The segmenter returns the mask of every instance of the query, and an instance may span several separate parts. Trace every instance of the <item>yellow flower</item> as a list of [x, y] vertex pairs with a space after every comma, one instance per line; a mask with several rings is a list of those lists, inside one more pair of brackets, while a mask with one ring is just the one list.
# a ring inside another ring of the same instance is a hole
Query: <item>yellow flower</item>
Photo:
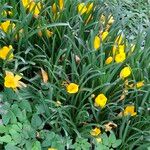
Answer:
[[87, 4], [87, 9], [86, 13], [92, 12], [90, 11], [93, 9], [94, 3], [93, 2], [91, 3], [88, 5]]
[[60, 10], [63, 10], [64, 6], [64, 0], [59, 0], [59, 6]]
[[109, 15], [108, 19], [109, 17], [108, 24], [110, 24], [110, 25], [114, 23], [114, 19], [113, 16]]
[[143, 87], [144, 85], [144, 81], [140, 81], [136, 83], [136, 87], [139, 88]]
[[120, 74], [120, 78], [126, 78], [126, 77], [130, 76], [131, 72], [131, 71], [130, 67], [125, 67], [121, 70]]
[[8, 20], [6, 21], [2, 23], [1, 22], [0, 28], [3, 32], [7, 33], [9, 30], [10, 29], [14, 29], [15, 25], [15, 24], [10, 22], [10, 20]]
[[32, 0], [22, 0], [22, 5], [26, 8], [28, 8], [30, 3], [31, 3]]
[[105, 64], [109, 64], [113, 61], [113, 57], [109, 56], [111, 57], [109, 57], [106, 59]]
[[52, 11], [54, 15], [54, 17], [53, 15], [54, 20], [58, 18], [60, 16], [60, 12], [57, 10], [57, 6], [56, 3], [53, 3], [52, 7]]
[[48, 150], [56, 150], [58, 149], [52, 148], [48, 148]]
[[124, 53], [125, 51], [125, 45], [123, 44], [124, 45], [119, 45], [118, 48], [119, 53]]
[[106, 96], [103, 94], [99, 94], [95, 99], [95, 105], [100, 107], [103, 108], [105, 107], [107, 100]]
[[22, 87], [22, 86], [26, 87], [26, 85], [22, 82], [20, 80], [22, 77], [18, 75], [13, 76], [15, 75], [11, 72], [6, 71], [6, 75], [4, 79], [4, 86], [8, 88], [11, 88], [16, 89], [18, 87]]
[[80, 15], [84, 14], [87, 10], [87, 8], [85, 4], [86, 3], [79, 3], [78, 6], [78, 12]]
[[126, 107], [123, 113], [125, 117], [126, 116], [128, 115], [135, 116], [137, 113], [133, 110], [135, 110], [135, 106], [131, 105], [130, 105]]
[[37, 17], [38, 17], [39, 14], [42, 8], [42, 6], [40, 2], [36, 3], [37, 2], [32, 1], [29, 6], [29, 11], [32, 12], [33, 12], [34, 16]]
[[[13, 59], [13, 53], [10, 54], [10, 52], [13, 48], [10, 44], [9, 47], [5, 46], [1, 48], [0, 49], [0, 58], [4, 60], [8, 57], [8, 61], [9, 60]], [[8, 56], [9, 54], [9, 58]]]
[[53, 34], [53, 32], [47, 29], [46, 30], [46, 35], [49, 39]]
[[120, 53], [115, 56], [115, 60], [118, 64], [119, 63], [123, 62], [126, 58], [126, 54], [124, 53]]
[[123, 34], [119, 35], [118, 35], [115, 41], [113, 48], [113, 56], [114, 54], [115, 56], [117, 49], [119, 53], [124, 52], [125, 46], [124, 44], [121, 44], [123, 40]]
[[74, 83], [69, 83], [71, 84], [68, 84], [66, 88], [68, 93], [73, 94], [73, 93], [77, 93], [79, 89], [79, 85], [78, 85]]
[[125, 53], [125, 45], [124, 44], [120, 45], [116, 44], [113, 46], [113, 55], [115, 55], [117, 53]]
[[101, 132], [100, 128], [96, 127], [97, 128], [92, 129], [90, 133], [92, 136], [98, 136]]
[[96, 50], [100, 48], [100, 42], [101, 44], [100, 40], [100, 37], [99, 36], [95, 36], [94, 41], [94, 49]]
[[52, 8], [52, 12], [55, 14], [57, 14], [57, 8], [56, 3], [53, 3]]
[[103, 32], [101, 38], [102, 36], [102, 41], [106, 38], [109, 32], [108, 31], [104, 31], [106, 32]]
[[96, 137], [96, 141], [99, 143], [102, 143], [102, 139], [99, 137], [97, 139]]

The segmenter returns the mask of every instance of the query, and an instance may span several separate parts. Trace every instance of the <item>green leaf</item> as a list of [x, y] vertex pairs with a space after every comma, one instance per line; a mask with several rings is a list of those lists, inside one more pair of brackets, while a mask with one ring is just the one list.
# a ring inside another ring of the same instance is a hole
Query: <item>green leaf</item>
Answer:
[[2, 120], [4, 125], [7, 125], [9, 122], [11, 118], [11, 116], [9, 112], [7, 112], [7, 113], [2, 115]]
[[95, 146], [95, 150], [109, 150], [109, 148], [101, 143], [97, 143], [96, 148]]
[[6, 95], [7, 101], [9, 101], [13, 99], [11, 98], [16, 99], [17, 99], [17, 96], [15, 92], [10, 88], [5, 88], [4, 91], [5, 97]]
[[116, 142], [116, 137], [114, 133], [112, 131], [109, 137], [109, 142], [112, 144]]
[[32, 148], [32, 142], [30, 141], [26, 141], [26, 142], [25, 146], [26, 150], [31, 150]]
[[36, 133], [35, 129], [32, 128], [30, 124], [26, 123], [27, 124], [23, 124], [23, 130], [22, 131], [23, 135], [26, 139], [30, 137], [31, 138], [35, 138], [36, 134]]
[[9, 143], [13, 140], [12, 139], [10, 135], [5, 135], [0, 137], [0, 142], [3, 142], [1, 143], [5, 142], [3, 143]]
[[109, 143], [109, 139], [106, 133], [103, 133], [101, 137], [102, 139], [102, 143], [107, 146], [111, 145]]
[[45, 139], [42, 143], [42, 146], [45, 147], [51, 146], [51, 145], [53, 141], [53, 138], [56, 142], [55, 133], [53, 132], [49, 133], [49, 131], [46, 135]]
[[15, 143], [16, 144], [22, 143], [21, 142], [22, 140], [21, 133], [19, 134], [16, 130], [12, 129], [8, 132], [11, 134], [12, 138]]
[[36, 141], [36, 143], [35, 141], [31, 150], [41, 150], [41, 145], [39, 141]]
[[72, 148], [74, 148], [76, 150], [86, 150], [90, 149], [91, 146], [89, 142], [88, 144], [88, 140], [83, 138], [79, 138], [79, 136], [76, 140], [76, 142], [73, 146], [72, 144]]
[[14, 124], [10, 127], [13, 129], [18, 132], [22, 132], [22, 124], [18, 123], [16, 124]]
[[112, 145], [113, 148], [117, 148], [122, 142], [122, 140], [121, 139], [117, 139], [119, 140], [115, 140], [117, 141], [113, 144]]
[[34, 114], [31, 120], [31, 124], [34, 128], [38, 129], [42, 124], [42, 121], [40, 117], [36, 114]]
[[19, 105], [22, 110], [24, 110], [24, 109], [29, 112], [32, 112], [31, 106], [29, 102], [26, 100], [22, 100], [24, 101], [21, 101]]
[[5, 146], [5, 150], [22, 150], [16, 146], [15, 146], [12, 144], [8, 144]]
[[20, 109], [17, 104], [13, 104], [15, 105], [12, 105], [12, 110], [16, 116], [17, 117], [21, 120], [22, 120], [22, 113]]
[[0, 125], [0, 133], [4, 133], [8, 131], [8, 128], [3, 125]]

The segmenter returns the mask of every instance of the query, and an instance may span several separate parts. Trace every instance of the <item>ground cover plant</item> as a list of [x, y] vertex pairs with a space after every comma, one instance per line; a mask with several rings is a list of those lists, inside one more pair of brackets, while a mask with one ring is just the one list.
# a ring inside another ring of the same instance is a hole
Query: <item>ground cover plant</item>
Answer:
[[[104, 1], [96, 0], [92, 1], [64, 0], [44, 0], [40, 1], [32, 0], [1, 0], [0, 3], [0, 93], [0, 149], [9, 150], [68, 150], [72, 149], [79, 150], [146, 150], [150, 149], [150, 46], [150, 27], [141, 21], [143, 29], [139, 30], [131, 24], [128, 24], [132, 17], [127, 15], [123, 23], [119, 13], [115, 10], [113, 6], [118, 6], [119, 12], [128, 12], [129, 5], [115, 1]], [[149, 9], [144, 7], [146, 11], [143, 11], [148, 22], [148, 17]], [[135, 5], [135, 9], [140, 8]], [[141, 0], [139, 3], [143, 4]]]

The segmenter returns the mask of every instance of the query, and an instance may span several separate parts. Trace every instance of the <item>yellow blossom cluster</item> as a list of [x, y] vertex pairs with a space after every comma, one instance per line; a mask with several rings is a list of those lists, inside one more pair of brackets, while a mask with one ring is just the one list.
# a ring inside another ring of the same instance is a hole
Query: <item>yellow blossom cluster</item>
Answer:
[[37, 16], [38, 18], [39, 13], [40, 14], [42, 7], [42, 3], [41, 2], [37, 2], [33, 0], [22, 0], [22, 4], [24, 8], [30, 12], [32, 12], [36, 18]]
[[11, 20], [8, 20], [0, 24], [0, 30], [1, 30], [6, 33], [7, 33], [15, 28], [15, 24], [10, 21]]

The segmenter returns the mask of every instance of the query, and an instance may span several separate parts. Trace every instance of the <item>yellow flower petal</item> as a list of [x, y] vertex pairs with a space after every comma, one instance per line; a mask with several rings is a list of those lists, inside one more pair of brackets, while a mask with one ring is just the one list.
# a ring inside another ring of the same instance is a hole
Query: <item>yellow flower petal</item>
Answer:
[[46, 30], [46, 35], [49, 39], [51, 36], [52, 38], [53, 32], [47, 29]]
[[14, 75], [11, 73], [7, 73], [7, 74], [4, 79], [4, 86], [8, 88], [16, 88], [17, 87], [17, 83], [16, 83]]
[[7, 75], [14, 76], [12, 72], [8, 71], [5, 71], [6, 77]]
[[102, 33], [102, 41], [106, 38], [109, 32], [107, 31], [106, 31]]
[[64, 0], [59, 0], [59, 6], [60, 10], [63, 10], [64, 6]]
[[144, 85], [144, 80], [142, 81], [140, 81], [136, 83], [136, 87], [139, 88], [143, 87]]
[[93, 2], [91, 3], [88, 5], [87, 4], [87, 9], [86, 13], [92, 12], [90, 11], [93, 9], [94, 3]]
[[126, 58], [126, 54], [124, 53], [120, 53], [115, 56], [115, 60], [118, 64], [119, 63], [123, 62]]
[[113, 60], [113, 56], [112, 58], [111, 56], [107, 58], [105, 62], [106, 65], [107, 63], [107, 65], [111, 63]]
[[33, 1], [32, 1], [29, 6], [29, 11], [33, 13], [35, 17], [39, 17], [38, 16], [42, 8], [42, 6], [40, 2], [36, 3]]
[[78, 6], [78, 12], [80, 15], [84, 14], [87, 10], [87, 8], [85, 4], [86, 3], [79, 3]]
[[125, 67], [121, 70], [120, 74], [120, 78], [124, 78], [123, 79], [129, 76], [130, 76], [131, 72], [131, 71], [130, 67]]
[[107, 98], [106, 97], [104, 94], [99, 94], [95, 99], [95, 104], [100, 107], [103, 108], [104, 108], [107, 102]]
[[[8, 61], [9, 60], [13, 59], [13, 53], [10, 54], [10, 52], [13, 48], [10, 44], [9, 46], [5, 46], [0, 49], [0, 58], [4, 60], [8, 57]], [[8, 56], [9, 53], [9, 58]]]
[[135, 110], [135, 106], [131, 105], [130, 105], [126, 107], [123, 113], [125, 117], [126, 116], [128, 115], [135, 116], [137, 113], [133, 110]]
[[21, 78], [22, 77], [18, 75], [14, 76], [14, 74], [12, 72], [6, 71], [6, 75], [4, 79], [4, 86], [8, 88], [13, 88], [14, 90], [18, 88], [16, 87], [21, 87], [25, 85], [23, 82], [19, 81]]
[[118, 47], [119, 53], [125, 53], [125, 45], [123, 44], [124, 45], [119, 45]]
[[102, 139], [100, 138], [96, 138], [96, 140], [98, 143], [102, 143]]
[[19, 75], [15, 75], [15, 79], [18, 81], [23, 77]]
[[66, 88], [68, 93], [73, 94], [73, 93], [77, 93], [79, 89], [79, 85], [78, 85], [74, 83], [69, 83], [71, 84], [68, 84]]
[[94, 49], [96, 50], [100, 48], [100, 44], [101, 44], [99, 36], [95, 36], [94, 41]]
[[22, 5], [25, 7], [23, 8], [28, 8], [30, 3], [32, 0], [22, 0]]
[[53, 3], [52, 8], [52, 12], [55, 14], [57, 14], [57, 8], [56, 3]]
[[8, 20], [6, 21], [2, 23], [1, 22], [0, 29], [1, 29], [5, 32], [7, 33], [10, 25], [10, 20]]
[[48, 148], [48, 150], [58, 150], [55, 148]]
[[92, 129], [90, 133], [92, 136], [98, 136], [101, 132], [100, 128], [96, 127], [97, 128]]

